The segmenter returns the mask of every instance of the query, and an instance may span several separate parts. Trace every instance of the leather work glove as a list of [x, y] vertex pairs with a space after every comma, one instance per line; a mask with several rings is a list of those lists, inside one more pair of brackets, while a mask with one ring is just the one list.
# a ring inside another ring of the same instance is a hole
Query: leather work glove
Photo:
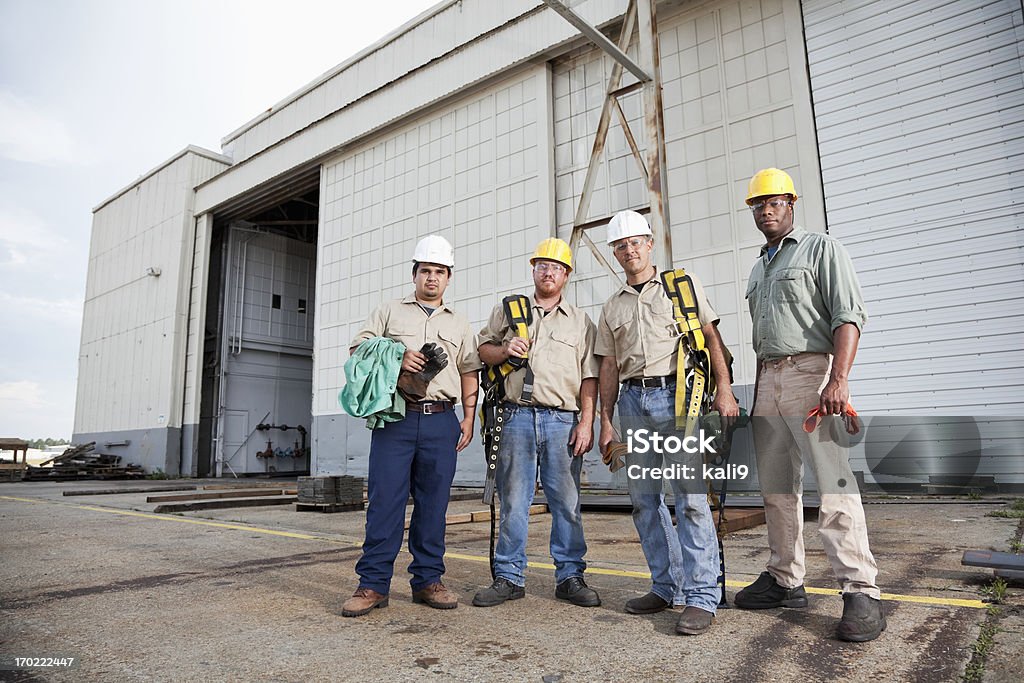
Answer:
[[630, 452], [627, 444], [617, 441], [613, 441], [608, 444], [606, 449], [602, 454], [602, 461], [609, 467], [609, 471], [613, 473], [625, 466], [625, 457]]
[[407, 399], [414, 401], [420, 401], [424, 399], [430, 381], [448, 365], [448, 358], [442, 347], [433, 342], [427, 342], [419, 350], [427, 359], [422, 370], [416, 373], [400, 372], [397, 385]]

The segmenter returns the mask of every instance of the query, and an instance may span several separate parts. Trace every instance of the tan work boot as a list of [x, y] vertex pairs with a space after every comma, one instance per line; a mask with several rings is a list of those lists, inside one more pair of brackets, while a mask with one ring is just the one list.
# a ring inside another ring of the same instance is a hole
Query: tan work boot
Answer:
[[413, 592], [413, 603], [424, 603], [433, 608], [440, 609], [455, 609], [458, 605], [458, 599], [456, 595], [444, 586], [440, 581], [429, 585], [418, 591]]
[[382, 608], [388, 606], [388, 596], [376, 592], [369, 588], [359, 587], [352, 596], [344, 602], [342, 609], [342, 616], [347, 617], [354, 617], [364, 615], [368, 613], [375, 608]]

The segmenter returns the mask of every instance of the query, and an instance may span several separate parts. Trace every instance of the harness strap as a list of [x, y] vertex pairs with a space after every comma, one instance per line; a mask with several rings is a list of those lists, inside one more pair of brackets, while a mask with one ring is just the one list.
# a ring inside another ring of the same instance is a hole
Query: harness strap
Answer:
[[[517, 337], [530, 340], [529, 327], [533, 321], [531, 300], [523, 294], [506, 296], [502, 301], [503, 308], [510, 327]], [[517, 369], [526, 368], [521, 399], [527, 403], [531, 403], [534, 384], [534, 373], [528, 362], [528, 353], [525, 357], [511, 357], [504, 365], [509, 365], [511, 368], [504, 376]]]
[[[687, 435], [694, 434], [705, 399], [713, 392], [713, 383], [710, 378], [710, 360], [707, 353], [706, 344], [698, 314], [696, 295], [691, 277], [682, 269], [661, 272], [662, 284], [673, 306], [673, 313], [676, 321], [673, 327], [679, 336], [676, 373], [677, 377], [675, 404], [676, 428], [684, 429]], [[694, 364], [688, 376], [686, 367], [687, 352], [691, 355]], [[685, 401], [688, 388], [690, 392], [690, 401]]]

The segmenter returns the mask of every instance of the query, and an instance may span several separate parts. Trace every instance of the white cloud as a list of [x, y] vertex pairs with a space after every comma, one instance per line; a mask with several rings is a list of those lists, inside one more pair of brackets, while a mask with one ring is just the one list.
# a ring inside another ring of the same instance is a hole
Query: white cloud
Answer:
[[25, 408], [38, 409], [46, 407], [47, 403], [44, 397], [43, 388], [38, 382], [22, 380], [18, 381], [0, 383], [0, 409], [4, 412], [19, 406]]
[[[40, 322], [73, 329], [80, 326], [84, 304], [82, 300], [65, 298], [61, 299], [12, 295], [6, 292], [0, 292], [0, 310], [7, 319], [14, 320], [19, 320], [27, 324], [34, 322]], [[40, 273], [37, 277], [44, 278], [46, 273]]]
[[52, 113], [9, 92], [0, 91], [0, 156], [16, 161], [47, 165], [88, 163], [90, 155], [85, 145], [76, 141], [62, 120]]
[[0, 383], [0, 435], [24, 438], [71, 437], [72, 417], [74, 410], [74, 380], [60, 382], [59, 385], [45, 386], [32, 380], [18, 380]]
[[0, 265], [19, 267], [29, 269], [53, 265], [56, 256], [61, 253], [68, 243], [67, 239], [54, 233], [41, 218], [32, 212], [16, 206], [7, 206], [0, 204]]

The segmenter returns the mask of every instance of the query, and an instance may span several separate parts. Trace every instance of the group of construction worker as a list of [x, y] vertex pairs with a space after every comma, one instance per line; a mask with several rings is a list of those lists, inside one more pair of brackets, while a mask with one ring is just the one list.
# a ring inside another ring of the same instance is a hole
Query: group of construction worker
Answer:
[[[455, 263], [452, 246], [440, 236], [427, 236], [416, 246], [412, 266], [413, 294], [381, 305], [352, 339], [349, 384], [379, 396], [369, 459], [365, 542], [357, 568], [359, 587], [343, 606], [344, 616], [360, 616], [387, 605], [395, 561], [402, 544], [407, 498], [413, 498], [408, 540], [413, 601], [443, 610], [458, 607], [458, 596], [443, 584], [446, 512], [458, 453], [473, 439], [482, 370], [486, 389], [500, 381], [499, 403], [488, 443], [501, 512], [492, 561], [493, 582], [474, 594], [472, 605], [491, 608], [525, 596], [527, 533], [538, 473], [551, 519], [550, 553], [555, 565], [555, 598], [584, 608], [601, 605], [600, 596], [585, 580], [587, 550], [580, 505], [580, 478], [584, 455], [593, 448], [596, 419], [599, 449], [606, 464], [621, 459], [641, 472], [665, 465], [669, 455], [622, 451], [626, 425], [682, 435], [694, 431], [696, 412], [714, 413], [727, 430], [743, 413], [733, 393], [729, 354], [717, 329], [719, 319], [696, 274], [681, 270], [658, 274], [652, 229], [642, 214], [622, 210], [607, 225], [607, 245], [625, 274], [625, 284], [605, 302], [597, 325], [562, 295], [574, 269], [570, 246], [555, 237], [540, 242], [532, 257], [533, 296], [510, 297], [495, 306], [484, 328], [475, 334], [466, 319], [443, 302]], [[742, 609], [805, 608], [802, 467], [810, 464], [820, 486], [819, 530], [825, 552], [842, 589], [844, 609], [835, 634], [842, 640], [860, 642], [876, 639], [886, 626], [861, 502], [842, 436], [853, 415], [848, 380], [867, 313], [851, 260], [842, 245], [832, 237], [794, 226], [796, 191], [790, 175], [772, 167], [754, 174], [745, 200], [764, 241], [746, 287], [757, 367], [751, 416], [757, 471], [764, 501], [770, 555], [765, 572], [733, 597]], [[695, 636], [710, 630], [725, 590], [720, 579], [720, 546], [705, 481], [627, 477], [634, 522], [651, 575], [650, 591], [625, 602], [626, 613], [646, 615], [681, 606], [675, 632]], [[701, 461], [699, 453], [674, 456], [681, 464]], [[665, 487], [674, 495], [675, 525], [666, 502]], [[371, 383], [364, 368], [384, 368]], [[453, 410], [461, 402], [463, 419]]]

